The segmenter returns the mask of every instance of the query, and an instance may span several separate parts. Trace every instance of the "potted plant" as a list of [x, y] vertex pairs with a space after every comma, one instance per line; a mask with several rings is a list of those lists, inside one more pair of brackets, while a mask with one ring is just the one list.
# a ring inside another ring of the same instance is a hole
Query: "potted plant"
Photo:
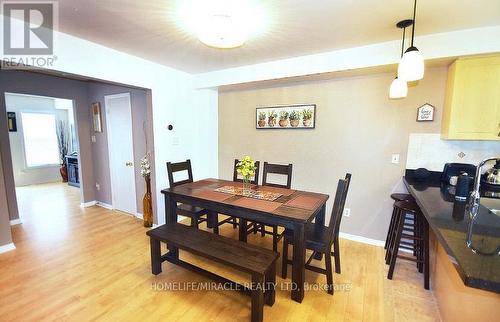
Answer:
[[68, 144], [69, 146], [68, 138], [68, 134], [66, 126], [63, 120], [58, 120], [56, 128], [58, 142], [58, 146], [60, 161], [60, 172], [63, 182], [68, 182], [67, 161], [66, 156], [68, 153]]
[[303, 121], [303, 125], [306, 127], [310, 127], [312, 123], [313, 113], [314, 112], [310, 109], [305, 109], [302, 111]]
[[238, 174], [240, 174], [243, 178], [243, 195], [249, 195], [250, 187], [250, 182], [251, 178], [255, 177], [255, 173], [256, 169], [255, 162], [250, 156], [245, 156], [244, 158], [239, 161], [236, 165], [236, 169]]
[[288, 125], [288, 118], [289, 114], [288, 112], [284, 110], [279, 113], [279, 123], [280, 127], [287, 127]]
[[267, 115], [266, 112], [265, 112], [262, 111], [258, 113], [258, 126], [260, 127], [264, 127], [266, 123], [266, 121], [265, 120]]
[[149, 158], [149, 152], [141, 160], [140, 169], [141, 167], [141, 175], [145, 180], [146, 186], [146, 190], [145, 194], [143, 198], [143, 223], [144, 227], [152, 227], [153, 221], [152, 207], [151, 184], [151, 168]]
[[295, 110], [291, 112], [289, 116], [290, 124], [292, 127], [296, 128], [299, 124], [301, 116], [301, 115], [300, 111]]
[[269, 127], [274, 127], [276, 124], [277, 113], [273, 110], [268, 113], [268, 123]]

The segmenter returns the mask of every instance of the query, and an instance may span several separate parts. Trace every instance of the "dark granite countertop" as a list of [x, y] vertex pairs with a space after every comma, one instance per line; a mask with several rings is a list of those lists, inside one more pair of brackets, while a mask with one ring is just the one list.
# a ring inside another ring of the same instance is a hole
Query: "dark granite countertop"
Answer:
[[[466, 244], [469, 219], [464, 202], [454, 202], [453, 196], [449, 194], [450, 187], [440, 183], [439, 176], [435, 175], [423, 182], [412, 179], [411, 174], [407, 172], [404, 182], [410, 193], [416, 200], [435, 235], [448, 254], [455, 259], [457, 271], [463, 280], [465, 285], [472, 287], [500, 293], [500, 255], [487, 256], [474, 253]], [[493, 252], [500, 244], [500, 213], [496, 213], [494, 209], [500, 209], [500, 199], [481, 198], [480, 211], [473, 229], [474, 233], [473, 237], [474, 245], [484, 252]]]

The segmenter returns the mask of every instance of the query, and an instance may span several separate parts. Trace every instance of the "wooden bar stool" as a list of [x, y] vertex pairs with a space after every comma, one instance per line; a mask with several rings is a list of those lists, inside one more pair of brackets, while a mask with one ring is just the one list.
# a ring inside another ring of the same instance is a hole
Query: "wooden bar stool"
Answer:
[[[414, 199], [410, 194], [402, 193], [394, 193], [390, 196], [393, 201], [395, 202], [400, 201], [413, 201]], [[396, 210], [393, 206], [393, 211], [392, 213], [391, 220], [384, 247], [386, 250], [389, 242], [390, 236], [392, 236], [394, 227], [395, 215]]]
[[[397, 206], [402, 202], [407, 202], [409, 207], [418, 209], [418, 207], [414, 201], [404, 200], [396, 200], [394, 197], [395, 202], [393, 208], [393, 215], [391, 219], [391, 226], [388, 232], [388, 236], [386, 240], [387, 248], [385, 256], [386, 264], [390, 264], [390, 259], [391, 251], [395, 241], [397, 224], [399, 220], [403, 220], [403, 239], [399, 243], [399, 248], [402, 249], [411, 250], [414, 256], [416, 256], [418, 247], [417, 240], [404, 238], [405, 235], [418, 236], [419, 227], [415, 213], [411, 212], [405, 212], [401, 213], [401, 208]], [[396, 197], [404, 197], [402, 194]], [[400, 218], [401, 215], [405, 218]]]
[[[397, 258], [402, 258], [408, 260], [415, 261], [417, 264], [418, 271], [424, 273], [424, 288], [429, 290], [429, 254], [428, 231], [428, 224], [416, 203], [411, 201], [396, 201], [394, 205], [395, 212], [394, 225], [392, 236], [390, 236], [386, 256], [386, 263], [389, 264], [388, 279], [392, 279]], [[413, 252], [414, 257], [405, 256], [399, 255], [399, 249], [407, 249]]]

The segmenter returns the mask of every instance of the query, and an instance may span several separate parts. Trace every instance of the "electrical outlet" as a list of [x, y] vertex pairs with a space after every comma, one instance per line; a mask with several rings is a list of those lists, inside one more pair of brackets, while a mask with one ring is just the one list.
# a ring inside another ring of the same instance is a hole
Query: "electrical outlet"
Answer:
[[95, 185], [97, 190], [99, 191], [100, 189], [100, 184], [99, 183], [95, 183], [97, 184]]
[[392, 154], [391, 163], [395, 164], [399, 164], [400, 159], [400, 155], [398, 154]]
[[91, 140], [94, 144], [96, 141], [96, 136], [94, 135], [91, 136]]
[[351, 209], [349, 208], [345, 208], [344, 211], [343, 216], [346, 217], [350, 217], [351, 213]]

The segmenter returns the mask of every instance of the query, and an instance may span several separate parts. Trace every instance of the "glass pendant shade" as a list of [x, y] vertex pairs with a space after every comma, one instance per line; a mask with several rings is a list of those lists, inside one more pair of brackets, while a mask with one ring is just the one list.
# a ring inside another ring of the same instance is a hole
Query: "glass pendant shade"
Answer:
[[396, 77], [391, 84], [389, 93], [389, 97], [390, 99], [394, 99], [403, 98], [407, 96], [408, 91], [407, 82], [403, 80], [398, 77]]
[[398, 78], [407, 82], [419, 80], [424, 77], [424, 58], [416, 47], [412, 46], [407, 49], [404, 54], [399, 64], [398, 69]]

